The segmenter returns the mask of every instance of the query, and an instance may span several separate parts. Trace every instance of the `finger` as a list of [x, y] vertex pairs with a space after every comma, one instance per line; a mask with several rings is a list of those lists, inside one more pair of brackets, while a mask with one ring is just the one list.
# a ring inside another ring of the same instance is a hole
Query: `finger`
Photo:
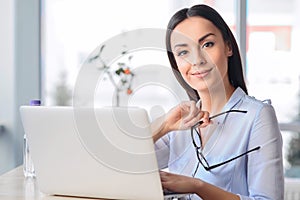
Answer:
[[165, 177], [166, 176], [166, 172], [162, 171], [159, 172], [160, 176], [161, 177]]
[[170, 181], [169, 178], [165, 177], [161, 177], [161, 184], [164, 189], [169, 189], [170, 185]]
[[195, 102], [192, 101], [189, 106], [188, 110], [187, 111], [188, 114], [184, 117], [183, 122], [186, 123], [192, 120], [199, 114], [200, 110], [196, 105]]
[[204, 111], [200, 111], [191, 119], [189, 120], [191, 121], [186, 121], [185, 124], [185, 126], [189, 128], [193, 126], [198, 122], [200, 121], [202, 122], [198, 125], [200, 125], [204, 122], [200, 120], [206, 119], [204, 120], [208, 121], [207, 120], [209, 121], [208, 116], [209, 116], [208, 112]]
[[167, 180], [167, 178], [169, 174], [168, 172], [161, 171], [159, 172], [160, 174], [160, 178], [163, 180]]
[[193, 102], [191, 101], [187, 102], [182, 102], [180, 105], [180, 110], [182, 119], [183, 118], [189, 115], [189, 113], [190, 113], [193, 106]]
[[160, 176], [168, 176], [175, 175], [169, 172], [163, 171], [158, 172], [160, 173]]
[[162, 182], [162, 185], [163, 189], [168, 190], [170, 190], [170, 183], [164, 182]]
[[209, 118], [209, 112], [205, 111], [203, 111], [202, 119], [200, 119], [204, 122], [198, 127], [204, 128], [202, 127], [205, 127], [211, 123], [211, 120]]
[[160, 174], [161, 182], [161, 186], [162, 184], [163, 189], [169, 190], [170, 188], [170, 176], [169, 178], [170, 173], [161, 171]]

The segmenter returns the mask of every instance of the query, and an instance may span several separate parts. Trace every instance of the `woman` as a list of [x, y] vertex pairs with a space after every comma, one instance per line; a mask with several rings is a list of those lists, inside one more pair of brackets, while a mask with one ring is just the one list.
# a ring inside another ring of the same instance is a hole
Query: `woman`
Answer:
[[[213, 9], [205, 5], [197, 5], [187, 9], [183, 9], [174, 14], [169, 23], [166, 39], [168, 55], [174, 74], [189, 96], [192, 101], [184, 102], [169, 111], [164, 118], [153, 124], [153, 137], [156, 146], [158, 162], [161, 168], [168, 167], [170, 172], [161, 172], [162, 185], [164, 189], [182, 193], [190, 193], [189, 198], [194, 199], [224, 200], [245, 199], [283, 199], [284, 182], [282, 160], [282, 139], [273, 107], [267, 102], [262, 102], [247, 95], [247, 89], [244, 80], [242, 66], [238, 47], [231, 31], [220, 15]], [[231, 110], [213, 118], [209, 117], [228, 110]]]

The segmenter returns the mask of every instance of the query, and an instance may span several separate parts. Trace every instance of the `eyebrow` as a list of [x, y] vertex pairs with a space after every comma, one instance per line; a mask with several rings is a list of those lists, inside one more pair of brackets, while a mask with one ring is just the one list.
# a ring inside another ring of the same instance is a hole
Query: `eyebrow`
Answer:
[[209, 33], [205, 35], [198, 40], [198, 43], [200, 43], [208, 37], [212, 35], [215, 36], [215, 34], [213, 33]]
[[[213, 33], [207, 33], [207, 34], [201, 37], [198, 41], [198, 43], [200, 43], [208, 37], [212, 35], [215, 36], [215, 34]], [[184, 47], [189, 46], [185, 43], [181, 43], [183, 44], [178, 44], [174, 45], [174, 48], [179, 47]]]

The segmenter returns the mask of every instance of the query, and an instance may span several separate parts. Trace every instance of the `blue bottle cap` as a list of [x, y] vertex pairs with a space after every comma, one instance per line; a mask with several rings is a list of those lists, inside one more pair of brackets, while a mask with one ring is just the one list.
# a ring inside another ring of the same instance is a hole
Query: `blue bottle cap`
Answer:
[[37, 100], [31, 100], [30, 103], [31, 106], [40, 106], [41, 105], [41, 101], [36, 99]]

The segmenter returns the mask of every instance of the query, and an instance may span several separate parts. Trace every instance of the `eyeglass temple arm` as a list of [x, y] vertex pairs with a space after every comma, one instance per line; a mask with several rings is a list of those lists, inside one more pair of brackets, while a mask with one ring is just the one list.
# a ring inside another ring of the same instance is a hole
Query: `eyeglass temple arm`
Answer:
[[[209, 120], [213, 119], [214, 118], [227, 113], [234, 112], [247, 113], [247, 111], [243, 110], [229, 110], [222, 112], [210, 117], [209, 116]], [[191, 127], [193, 128], [197, 126], [201, 126], [199, 125], [203, 124], [203, 120], [201, 120], [199, 121]]]
[[249, 153], [260, 149], [262, 147], [258, 146], [245, 152], [237, 156], [223, 162], [215, 165], [210, 166], [209, 165], [208, 170], [210, 170], [220, 166], [228, 163], [236, 159], [245, 155]]

